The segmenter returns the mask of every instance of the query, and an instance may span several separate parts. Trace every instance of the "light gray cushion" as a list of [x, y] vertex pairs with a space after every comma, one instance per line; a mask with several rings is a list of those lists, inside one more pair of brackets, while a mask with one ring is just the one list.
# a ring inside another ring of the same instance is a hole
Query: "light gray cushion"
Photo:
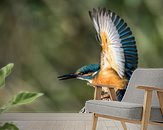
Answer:
[[[144, 91], [136, 88], [138, 86], [143, 86], [154, 87], [158, 87], [163, 89], [163, 68], [137, 68], [133, 73], [129, 81], [127, 89], [122, 101], [127, 102], [142, 104], [143, 104], [144, 100]], [[156, 94], [156, 92], [155, 91], [152, 95], [152, 106], [156, 106], [160, 107], [158, 100], [158, 98]]]
[[[124, 102], [113, 101], [97, 100], [90, 100], [86, 102], [86, 110], [89, 112], [93, 112], [99, 114], [111, 116], [124, 118], [127, 119], [137, 120], [141, 120], [143, 107], [141, 104], [132, 103]], [[160, 108], [156, 107], [153, 107], [151, 113], [151, 121], [163, 122], [163, 117], [161, 113]]]

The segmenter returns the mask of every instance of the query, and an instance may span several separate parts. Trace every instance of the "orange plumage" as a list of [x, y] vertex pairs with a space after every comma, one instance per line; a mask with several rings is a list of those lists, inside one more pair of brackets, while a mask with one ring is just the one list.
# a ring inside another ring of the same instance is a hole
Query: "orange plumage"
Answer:
[[114, 57], [111, 57], [112, 53], [112, 50], [108, 47], [110, 43], [106, 33], [104, 32], [102, 32], [100, 33], [101, 41], [102, 50], [101, 55], [101, 68], [97, 75], [93, 78], [92, 82], [93, 84], [97, 84], [108, 85], [113, 87], [117, 89], [122, 89], [126, 86], [127, 82], [128, 81], [124, 78], [121, 78], [118, 74], [112, 67], [113, 66], [117, 67], [117, 66], [115, 62]]
[[100, 70], [100, 72], [98, 74], [92, 81], [93, 84], [97, 84], [108, 85], [116, 88], [117, 89], [123, 89], [124, 87], [125, 85], [126, 87], [127, 81], [125, 78], [120, 78], [116, 71], [111, 68], [105, 68], [107, 69]]

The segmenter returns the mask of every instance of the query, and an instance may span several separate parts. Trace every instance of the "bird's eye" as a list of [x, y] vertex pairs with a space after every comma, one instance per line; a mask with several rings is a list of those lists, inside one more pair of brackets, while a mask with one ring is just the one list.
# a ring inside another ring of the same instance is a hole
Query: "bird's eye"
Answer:
[[80, 72], [79, 75], [83, 75], [83, 72]]

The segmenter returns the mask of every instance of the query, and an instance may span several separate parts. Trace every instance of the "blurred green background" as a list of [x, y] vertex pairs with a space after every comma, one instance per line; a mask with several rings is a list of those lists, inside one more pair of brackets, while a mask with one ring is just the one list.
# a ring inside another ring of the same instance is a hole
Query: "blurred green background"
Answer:
[[161, 0], [102, 0], [83, 0], [79, 1], [73, 0], [0, 0], [0, 67], [4, 67], [7, 63], [12, 62], [15, 64], [14, 71], [8, 79], [7, 86], [0, 91], [0, 104], [4, 104], [8, 99], [10, 97], [21, 90], [25, 90], [43, 92], [45, 95], [32, 104], [14, 109], [11, 111], [28, 112], [78, 112], [84, 105], [85, 101], [93, 98], [93, 88], [87, 86], [85, 81], [76, 80], [62, 81], [57, 81], [57, 76], [74, 71], [80, 67], [92, 63], [98, 63], [100, 56], [100, 47], [95, 39], [95, 30], [88, 15], [88, 10], [90, 10], [94, 7], [105, 7], [115, 12], [123, 18], [131, 28], [136, 39], [139, 53], [139, 67], [163, 67], [163, 1]]

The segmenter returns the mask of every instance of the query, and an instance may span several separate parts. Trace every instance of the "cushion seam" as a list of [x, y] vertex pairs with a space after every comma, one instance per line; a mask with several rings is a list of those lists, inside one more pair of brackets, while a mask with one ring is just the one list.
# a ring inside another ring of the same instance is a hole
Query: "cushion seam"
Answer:
[[115, 109], [115, 107], [119, 108], [132, 109], [139, 108], [143, 108], [143, 106], [131, 108], [123, 107], [113, 106], [102, 104], [88, 103], [91, 104], [98, 106], [102, 105], [105, 106], [110, 107], [114, 107]]

